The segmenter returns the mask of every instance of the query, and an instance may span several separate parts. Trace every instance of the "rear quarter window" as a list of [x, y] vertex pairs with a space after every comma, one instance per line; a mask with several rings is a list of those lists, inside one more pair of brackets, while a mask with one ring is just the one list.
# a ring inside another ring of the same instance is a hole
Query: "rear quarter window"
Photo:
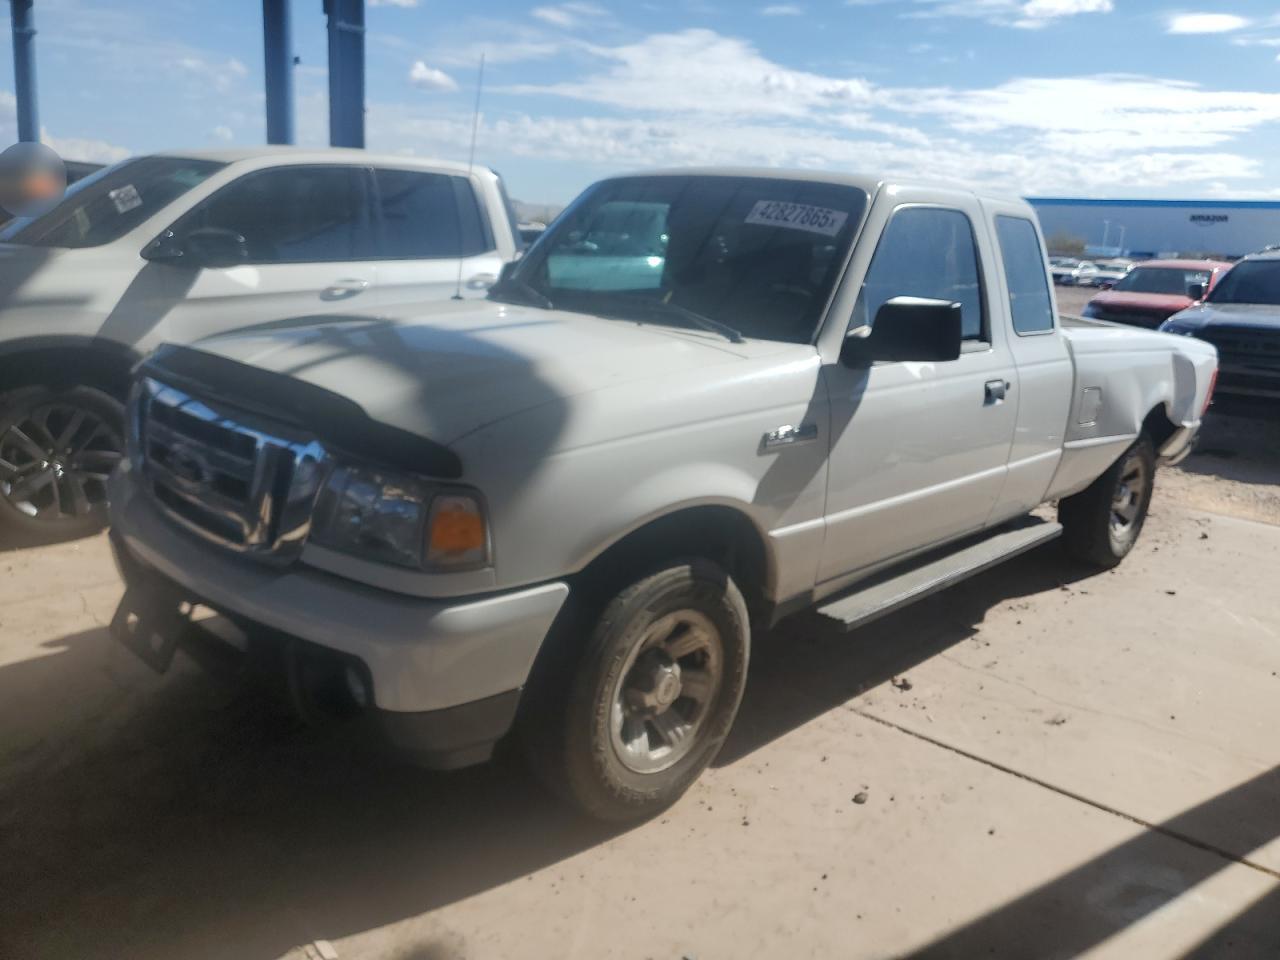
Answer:
[[1043, 254], [1034, 224], [1028, 219], [1009, 216], [996, 216], [996, 230], [1008, 291], [1011, 318], [1015, 332], [1022, 335], [1038, 333], [1054, 329], [1054, 311], [1045, 271]]

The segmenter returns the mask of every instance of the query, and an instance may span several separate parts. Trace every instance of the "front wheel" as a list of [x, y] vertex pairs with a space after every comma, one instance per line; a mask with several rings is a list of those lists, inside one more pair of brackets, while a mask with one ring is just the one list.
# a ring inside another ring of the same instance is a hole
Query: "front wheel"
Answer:
[[721, 748], [736, 715], [745, 684], [749, 653], [749, 618], [742, 595], [727, 573], [711, 562], [696, 560], [665, 568], [632, 584], [606, 603], [573, 667], [565, 701], [544, 718], [547, 728], [529, 741], [540, 745], [531, 757], [536, 773], [589, 814], [602, 820], [621, 821], [647, 817], [676, 801], [711, 762]]
[[1076, 558], [1104, 568], [1115, 567], [1132, 550], [1146, 519], [1153, 491], [1156, 462], [1154, 443], [1144, 433], [1115, 463], [1084, 491], [1062, 500], [1059, 505], [1059, 519], [1064, 528], [1064, 541], [1069, 553]]
[[21, 389], [0, 396], [0, 530], [27, 542], [46, 542], [88, 535], [106, 525], [107, 477], [124, 454], [122, 405], [106, 393], [84, 386], [60, 388], [38, 386]]

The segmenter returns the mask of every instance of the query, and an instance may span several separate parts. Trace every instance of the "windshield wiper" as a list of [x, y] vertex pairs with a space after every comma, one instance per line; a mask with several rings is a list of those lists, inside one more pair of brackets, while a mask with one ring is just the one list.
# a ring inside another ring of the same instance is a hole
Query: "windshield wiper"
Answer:
[[495, 294], [500, 296], [507, 292], [517, 292], [522, 296], [520, 300], [506, 302], [514, 302], [537, 306], [543, 309], [552, 310], [555, 304], [549, 298], [526, 281], [514, 278], [508, 278], [500, 281], [489, 289], [489, 298], [495, 298]]
[[684, 320], [690, 324], [706, 330], [720, 334], [733, 343], [745, 343], [745, 339], [739, 331], [729, 325], [682, 306], [663, 301], [653, 300], [645, 300], [629, 297], [619, 297], [613, 301], [622, 304], [627, 308], [637, 308], [641, 311], [663, 316], [673, 316]]

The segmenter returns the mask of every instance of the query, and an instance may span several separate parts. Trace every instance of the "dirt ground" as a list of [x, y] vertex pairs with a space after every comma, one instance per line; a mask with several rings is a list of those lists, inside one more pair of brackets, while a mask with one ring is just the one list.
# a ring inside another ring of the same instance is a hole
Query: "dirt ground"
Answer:
[[160, 678], [109, 639], [105, 627], [121, 591], [102, 538], [0, 556], [0, 958], [13, 958], [346, 958], [408, 960], [475, 958], [1013, 957], [1280, 957], [1280, 609], [1274, 597], [1280, 549], [1280, 445], [1270, 425], [1212, 417], [1196, 457], [1160, 475], [1152, 516], [1137, 550], [1117, 571], [1100, 575], [1068, 564], [1053, 544], [845, 637], [800, 619], [757, 641], [747, 695], [733, 737], [714, 767], [667, 815], [623, 831], [582, 821], [546, 797], [511, 757], [455, 775], [426, 774], [378, 759], [363, 745], [298, 726], [274, 701], [216, 682], [185, 662]]

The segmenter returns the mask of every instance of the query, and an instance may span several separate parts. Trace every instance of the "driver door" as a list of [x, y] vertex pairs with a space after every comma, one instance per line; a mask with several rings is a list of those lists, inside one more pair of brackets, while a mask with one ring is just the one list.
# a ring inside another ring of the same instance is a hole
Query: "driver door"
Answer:
[[375, 309], [377, 275], [367, 176], [364, 168], [338, 165], [291, 166], [248, 173], [213, 194], [180, 220], [173, 228], [178, 238], [197, 228], [225, 229], [245, 237], [245, 261], [232, 266], [189, 266], [154, 263], [147, 268], [166, 271], [165, 287], [169, 304], [164, 323], [165, 338], [182, 343], [244, 327], [291, 317], [336, 313], [371, 314]]
[[855, 369], [836, 363], [823, 367], [832, 416], [825, 545], [819, 573], [820, 584], [848, 578], [909, 553], [983, 528], [1004, 484], [1016, 415], [1016, 371], [1003, 326], [994, 322], [984, 296], [983, 277], [995, 277], [993, 253], [978, 202], [964, 195], [900, 190], [880, 195], [880, 219], [888, 218], [864, 279], [849, 327], [873, 323], [878, 306], [897, 295], [960, 301], [964, 334], [961, 357], [951, 362], [881, 362]]

